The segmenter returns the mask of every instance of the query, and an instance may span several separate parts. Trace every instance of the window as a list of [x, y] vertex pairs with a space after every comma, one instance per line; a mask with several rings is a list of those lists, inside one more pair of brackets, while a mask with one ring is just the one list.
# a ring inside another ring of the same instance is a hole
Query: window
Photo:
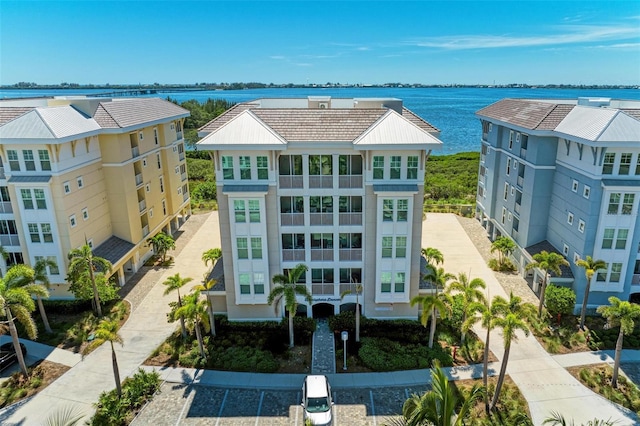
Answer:
[[33, 152], [32, 150], [22, 150], [26, 170], [28, 171], [32, 171], [36, 170]]
[[596, 281], [599, 282], [605, 282], [607, 277], [608, 268], [608, 264], [605, 264], [605, 266], [603, 269], [599, 269], [597, 272], [596, 277]]
[[359, 249], [362, 247], [361, 243], [362, 237], [362, 233], [339, 233], [339, 245], [341, 249]]
[[240, 156], [239, 158], [240, 176], [241, 180], [250, 180], [251, 178], [251, 171], [250, 156]]
[[279, 175], [302, 175], [302, 155], [281, 155], [279, 158]]
[[384, 156], [374, 156], [373, 159], [373, 179], [384, 179]]
[[311, 249], [333, 249], [333, 234], [329, 233], [313, 233], [309, 236], [311, 236]]
[[403, 236], [400, 236], [396, 237], [396, 258], [405, 258], [406, 256], [406, 251], [407, 237]]
[[396, 221], [401, 222], [406, 222], [408, 218], [408, 200], [404, 199], [399, 199], [401, 200], [397, 200], [397, 206]]
[[45, 209], [47, 208], [44, 190], [42, 189], [35, 189], [33, 190], [36, 202], [37, 209]]
[[140, 141], [142, 141], [144, 137], [144, 135], [142, 131], [139, 131], [138, 136]]
[[362, 175], [362, 157], [358, 155], [339, 155], [339, 175]]
[[505, 224], [506, 214], [506, 208], [504, 207], [502, 208], [501, 223], [504, 224]]
[[34, 259], [36, 263], [40, 261], [42, 261], [46, 260], [49, 264], [46, 268], [46, 273], [49, 275], [59, 275], [59, 269], [57, 265], [57, 258], [54, 256], [46, 256], [48, 257], [40, 256], [34, 256]]
[[510, 212], [508, 212], [508, 220], [509, 222], [512, 221], [512, 213]]
[[45, 171], [49, 171], [51, 170], [51, 166], [49, 154], [47, 150], [38, 150], [39, 160], [40, 162], [41, 170]]
[[511, 158], [507, 158], [506, 173], [507, 177], [508, 176], [510, 175], [511, 165]]
[[334, 273], [333, 269], [327, 268], [322, 269], [312, 269], [312, 283], [319, 283], [330, 284], [334, 283]]
[[361, 282], [361, 268], [339, 268], [339, 277], [340, 283], [344, 284], [359, 283]]
[[622, 269], [622, 263], [612, 263], [611, 268], [611, 273], [609, 279], [610, 282], [614, 282], [616, 283], [620, 281], [620, 277]]
[[154, 212], [153, 208], [150, 208], [149, 211], [149, 217], [152, 218], [153, 218]]
[[83, 178], [84, 177], [80, 176], [78, 177], [77, 178], [77, 184], [78, 188], [83, 188], [84, 184], [83, 182]]
[[252, 223], [260, 223], [260, 205], [259, 200], [248, 200], [249, 214], [249, 221]]
[[[309, 198], [310, 208], [310, 213], [329, 213], [333, 212], [333, 196], [313, 196]], [[294, 197], [298, 205], [296, 208], [296, 212], [303, 212], [303, 205], [301, 197]]]
[[362, 196], [339, 196], [339, 213], [362, 213]]
[[71, 192], [70, 181], [69, 183], [68, 181], [63, 183], [64, 193], [67, 194]]
[[282, 248], [284, 249], [291, 250], [295, 249], [300, 250], [304, 250], [306, 245], [305, 244], [305, 234], [299, 233], [301, 234], [282, 234]]
[[514, 196], [515, 192], [515, 187], [513, 186], [511, 186], [511, 196]]
[[384, 199], [383, 202], [383, 221], [387, 222], [388, 221], [393, 221], [393, 207], [394, 201], [389, 199]]
[[242, 223], [246, 222], [245, 201], [243, 200], [234, 200], [234, 204], [235, 222], [238, 223]]
[[268, 179], [268, 160], [267, 156], [257, 156], [257, 178], [260, 180], [264, 180]]
[[32, 194], [31, 190], [27, 189], [22, 189], [20, 190], [24, 208], [26, 210], [34, 209], [34, 206]]
[[238, 256], [238, 259], [247, 259], [249, 258], [248, 253], [248, 242], [247, 238], [237, 238], [236, 240]]
[[391, 156], [390, 161], [390, 179], [400, 179], [401, 169], [401, 156]]
[[626, 249], [626, 246], [628, 234], [628, 229], [618, 229], [617, 234], [615, 249], [622, 249], [622, 250]]
[[24, 260], [21, 252], [8, 252], [7, 255], [6, 263], [7, 267], [9, 267], [18, 264], [24, 264]]
[[34, 243], [40, 243], [41, 241], [38, 226], [38, 224], [34, 223], [28, 223], [28, 228], [30, 236], [31, 242]]
[[400, 292], [404, 292], [405, 282], [405, 273], [403, 272], [397, 272], [395, 275], [394, 290], [396, 293]]
[[640, 175], [640, 155], [638, 155], [638, 157], [636, 165], [635, 175]]
[[158, 145], [159, 143], [158, 130], [157, 128], [153, 128], [154, 136], [154, 141], [155, 145]]
[[150, 185], [148, 182], [145, 186], [145, 189], [147, 193], [150, 193]]
[[222, 156], [223, 179], [228, 180], [233, 180], [234, 178], [233, 161], [233, 157], [231, 156]]
[[262, 259], [262, 242], [260, 237], [252, 237], [251, 240], [251, 253], [252, 259]]
[[585, 221], [581, 219], [579, 222], [578, 229], [580, 233], [584, 233], [585, 227]]
[[146, 156], [144, 159], [143, 157], [142, 163], [143, 167], [146, 167], [147, 165], [147, 161]]
[[590, 187], [586, 185], [585, 184], [583, 191], [583, 197], [587, 199], [589, 199], [590, 195]]
[[43, 242], [47, 243], [51, 243], [53, 242], [53, 238], [51, 229], [51, 225], [48, 223], [41, 223], [40, 226], [43, 238]]
[[578, 253], [574, 252], [573, 261], [574, 264], [579, 261], [581, 257], [580, 256]]
[[631, 153], [622, 153], [621, 156], [618, 172], [619, 175], [628, 175], [630, 171], [630, 170], [632, 155]]
[[418, 156], [408, 156], [407, 161], [407, 179], [417, 179], [418, 175]]
[[508, 197], [509, 189], [509, 184], [507, 183], [505, 183], [504, 190], [504, 200], [506, 201]]
[[309, 175], [314, 176], [332, 176], [332, 155], [309, 155]]
[[568, 256], [569, 250], [569, 246], [565, 244], [563, 246], [563, 252], [564, 256]]
[[256, 272], [255, 274], [254, 272], [254, 294], [264, 294], [264, 284], [265, 282], [264, 273], [260, 272]]
[[17, 152], [16, 150], [7, 150], [7, 154], [9, 162], [10, 170], [13, 171], [20, 171], [20, 165]]
[[615, 160], [615, 153], [606, 153], [604, 158], [603, 165], [602, 174], [605, 175], [609, 175], [613, 173], [613, 168]]
[[0, 202], [10, 202], [11, 200], [10, 195], [9, 197], [8, 187], [4, 186], [0, 186]]
[[381, 272], [381, 292], [384, 293], [390, 293], [391, 291], [391, 272]]
[[157, 153], [156, 156], [157, 164], [157, 168], [160, 169], [162, 168], [161, 161], [161, 157], [160, 153]]
[[167, 212], [166, 205], [166, 201], [164, 198], [162, 201], [162, 205], [163, 215], [166, 216]]
[[578, 190], [579, 184], [577, 180], [573, 180], [572, 183], [572, 192], [577, 192]]
[[612, 247], [614, 237], [615, 229], [611, 228], [606, 228], [604, 231], [602, 246], [602, 249], [611, 249]]
[[175, 174], [179, 174], [180, 173], [180, 169], [179, 166], [176, 166], [174, 170]]
[[610, 214], [618, 214], [621, 195], [620, 193], [611, 193], [610, 196], [609, 204], [607, 213]]
[[[284, 196], [280, 198], [281, 213], [304, 213], [304, 200], [302, 196]], [[322, 197], [310, 197], [310, 200], [313, 199], [312, 203], [316, 203], [311, 206], [311, 212], [317, 211], [321, 208], [321, 204], [319, 200]]]
[[511, 150], [513, 146], [514, 135], [514, 131], [510, 131], [509, 136], [508, 148]]
[[389, 236], [383, 236], [382, 239], [382, 258], [390, 258], [392, 257], [393, 249], [392, 245], [393, 243], [393, 237]]
[[77, 224], [76, 217], [75, 215], [71, 215], [69, 218], [69, 221], [70, 225], [72, 228], [76, 226]]
[[624, 194], [622, 206], [622, 214], [625, 215], [629, 215], [632, 213], [635, 195], [636, 194], [630, 193], [628, 194]]
[[239, 273], [239, 281], [240, 293], [243, 294], [250, 294], [250, 274], [248, 273]]
[[85, 221], [89, 219], [88, 209], [87, 208], [83, 208], [85, 209], [82, 209], [82, 215], [84, 221], [85, 219]]
[[164, 193], [164, 181], [162, 176], [159, 177], [160, 191], [162, 193]]

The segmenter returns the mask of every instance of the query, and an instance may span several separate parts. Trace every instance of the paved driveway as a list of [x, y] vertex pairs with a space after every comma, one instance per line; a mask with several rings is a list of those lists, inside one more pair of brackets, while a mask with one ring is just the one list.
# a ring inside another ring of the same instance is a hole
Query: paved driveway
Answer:
[[[164, 382], [161, 391], [133, 422], [131, 426], [200, 425], [236, 426], [253, 425], [304, 425], [302, 409], [300, 405], [301, 392], [297, 390], [270, 390], [225, 388]], [[335, 404], [333, 408], [334, 426], [348, 426], [381, 425], [393, 418], [398, 418], [404, 402], [412, 393], [424, 392], [426, 388], [417, 389], [411, 388], [365, 388], [361, 389], [340, 389], [333, 392]]]

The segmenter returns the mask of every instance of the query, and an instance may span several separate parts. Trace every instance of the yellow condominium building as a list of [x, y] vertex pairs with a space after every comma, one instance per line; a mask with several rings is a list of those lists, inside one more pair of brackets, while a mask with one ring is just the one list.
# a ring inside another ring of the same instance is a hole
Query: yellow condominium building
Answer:
[[22, 263], [33, 265], [41, 258], [53, 260], [58, 267], [48, 268], [52, 298], [72, 298], [66, 279], [69, 251], [88, 242], [96, 255], [109, 260], [113, 265], [112, 273], [121, 286], [153, 254], [146, 240], [160, 232], [175, 232], [191, 213], [184, 148], [183, 122], [190, 112], [172, 103], [158, 98], [119, 99], [79, 97], [56, 97], [0, 101], [0, 244], [9, 257], [0, 260], [0, 271], [4, 274], [10, 265]]

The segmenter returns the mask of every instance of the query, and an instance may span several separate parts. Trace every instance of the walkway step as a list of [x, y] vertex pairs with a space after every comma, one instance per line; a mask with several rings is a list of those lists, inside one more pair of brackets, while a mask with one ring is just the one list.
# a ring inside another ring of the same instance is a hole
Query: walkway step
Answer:
[[335, 345], [333, 333], [329, 329], [327, 319], [319, 319], [317, 322], [317, 328], [313, 335], [312, 358], [312, 366], [311, 370], [312, 374], [332, 374], [336, 372], [335, 361]]

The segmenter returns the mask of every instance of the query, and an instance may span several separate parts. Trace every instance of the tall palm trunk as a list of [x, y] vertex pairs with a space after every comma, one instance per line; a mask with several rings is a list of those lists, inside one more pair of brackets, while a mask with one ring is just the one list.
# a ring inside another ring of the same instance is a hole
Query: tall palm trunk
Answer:
[[294, 346], [294, 330], [293, 315], [291, 311], [289, 311], [289, 335], [290, 345], [289, 343], [290, 348], [293, 348]]
[[[462, 329], [461, 334], [461, 345], [464, 345], [466, 337], [466, 333], [464, 329]], [[462, 323], [464, 324], [466, 322], [467, 318], [466, 312], [464, 312], [463, 314]]]
[[40, 315], [42, 319], [45, 329], [46, 333], [52, 333], [52, 330], [48, 321], [48, 318], [43, 304], [42, 299], [40, 296], [36, 296]]
[[623, 328], [621, 325], [616, 345], [614, 364], [612, 380], [612, 387], [617, 389], [618, 374], [619, 372], [620, 360], [622, 349], [624, 333]]
[[588, 277], [585, 292], [583, 299], [581, 312], [580, 325], [580, 329], [584, 331], [584, 326], [588, 301], [589, 296], [591, 279], [589, 278]]
[[199, 351], [202, 358], [206, 360], [206, 355], [204, 349], [203, 339], [198, 320], [196, 320], [194, 326], [198, 343], [199, 347]]
[[[184, 318], [181, 314], [180, 319], [181, 331], [183, 340], [186, 340], [187, 336], [187, 333]], [[182, 301], [178, 288], [178, 301], [179, 307], [182, 307]]]
[[90, 281], [91, 281], [94, 298], [94, 302], [96, 306], [96, 311], [98, 315], [99, 318], [103, 317], [97, 285], [95, 281], [94, 271], [93, 270], [93, 266], [90, 261], [89, 266]]
[[490, 407], [490, 411], [494, 409], [497, 405], [502, 385], [503, 385], [506, 373], [506, 369], [509, 356], [511, 343], [509, 342], [505, 347], [503, 359], [502, 360], [501, 367], [498, 379]]
[[489, 402], [489, 398], [487, 390], [488, 386], [488, 363], [490, 348], [489, 350], [490, 336], [490, 328], [487, 326], [487, 330], [485, 343], [483, 365], [483, 386], [485, 390], [484, 394], [485, 408], [486, 413], [489, 414], [490, 409]]
[[9, 307], [5, 308], [9, 325], [9, 329], [12, 340], [16, 353], [20, 367], [23, 372], [25, 376], [28, 376], [28, 370], [24, 358], [20, 345], [18, 336], [13, 317]]
[[433, 308], [431, 314], [431, 321], [429, 338], [429, 342], [428, 346], [429, 348], [433, 348], [434, 339], [436, 328], [436, 312], [435, 308]]
[[356, 333], [355, 338], [356, 342], [360, 342], [360, 307], [357, 299], [356, 304], [356, 316], [355, 320], [356, 324]]
[[114, 349], [113, 342], [110, 342], [112, 351], [112, 365], [114, 374], [114, 378], [116, 386], [117, 393], [119, 399], [122, 395], [122, 389], [119, 374], [119, 369], [117, 361], [116, 354]]
[[215, 322], [213, 306], [207, 295], [208, 311], [210, 326], [210, 331], [212, 336], [215, 337], [216, 335], [215, 326]]
[[544, 303], [545, 294], [547, 283], [547, 278], [548, 274], [545, 270], [545, 276], [542, 284], [541, 291], [539, 299], [538, 314], [540, 318], [542, 315], [542, 311]]

